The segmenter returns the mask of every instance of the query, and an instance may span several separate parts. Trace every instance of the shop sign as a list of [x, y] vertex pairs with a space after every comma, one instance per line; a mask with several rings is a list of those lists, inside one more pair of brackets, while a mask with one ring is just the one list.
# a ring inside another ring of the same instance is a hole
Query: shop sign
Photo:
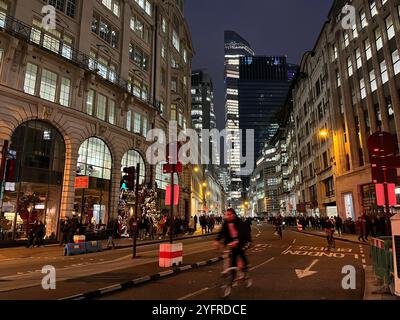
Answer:
[[75, 189], [87, 189], [89, 186], [89, 177], [87, 176], [80, 176], [75, 178]]

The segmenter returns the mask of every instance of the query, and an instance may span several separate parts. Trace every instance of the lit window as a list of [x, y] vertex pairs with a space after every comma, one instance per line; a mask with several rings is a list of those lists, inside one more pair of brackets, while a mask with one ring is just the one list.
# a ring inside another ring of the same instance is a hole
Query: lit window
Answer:
[[110, 151], [107, 145], [103, 141], [95, 137], [93, 137], [86, 140], [81, 146], [78, 153], [78, 169], [79, 175], [95, 177], [100, 179], [111, 180], [112, 160]]
[[361, 27], [362, 29], [367, 26], [368, 26], [366, 15], [365, 11], [361, 11], [360, 14]]
[[361, 99], [367, 98], [366, 97], [366, 92], [365, 83], [364, 79], [361, 79], [360, 82], [360, 93]]
[[58, 78], [57, 74], [43, 68], [42, 73], [41, 83], [40, 90], [40, 97], [45, 100], [52, 101], [50, 102], [55, 102], [56, 94], [57, 82], [57, 78]]
[[69, 107], [70, 103], [71, 85], [71, 80], [63, 77], [61, 80], [60, 97], [60, 104], [66, 107]]
[[120, 5], [118, 0], [101, 0], [102, 4], [105, 6], [117, 16], [119, 17], [120, 15]]
[[126, 122], [126, 129], [129, 131], [133, 130], [132, 129], [132, 112], [130, 109], [127, 113]]
[[379, 28], [378, 27], [375, 31], [375, 35], [377, 50], [378, 52], [383, 46], [383, 44], [381, 32]]
[[25, 79], [24, 86], [24, 92], [29, 93], [27, 94], [35, 95], [36, 84], [38, 68], [36, 65], [29, 63], [28, 62], [26, 69]]
[[76, 13], [77, 4], [77, 0], [44, 0], [44, 2], [48, 3], [48, 4], [53, 6], [59, 11], [63, 13], [72, 18], [74, 18]]
[[148, 119], [145, 117], [143, 117], [142, 124], [143, 122], [142, 131], [143, 136], [147, 137], [145, 136], [147, 136], [148, 128]]
[[374, 0], [370, 0], [370, 9], [371, 15], [372, 17], [378, 14], [377, 8], [376, 5], [376, 1]]
[[94, 103], [94, 90], [90, 90], [88, 93], [86, 104], [86, 113], [90, 115], [93, 115]]
[[173, 45], [178, 52], [180, 52], [180, 42], [178, 34], [174, 29], [173, 34], [172, 41]]
[[372, 57], [372, 51], [369, 39], [367, 39], [364, 41], [365, 51], [365, 52], [367, 60], [371, 59]]
[[376, 78], [374, 70], [373, 70], [369, 73], [370, 81], [371, 91], [374, 92], [377, 90], [377, 85]]
[[172, 121], [176, 121], [177, 119], [177, 106], [176, 104], [172, 104], [171, 107], [171, 115], [170, 120]]
[[356, 55], [357, 69], [360, 69], [362, 66], [362, 60], [361, 53], [360, 49], [357, 49], [356, 51]]
[[400, 73], [400, 59], [399, 52], [400, 51], [396, 50], [392, 53], [392, 58], [394, 70], [394, 74], [396, 75]]
[[100, 94], [97, 94], [97, 104], [96, 113], [96, 117], [102, 120], [105, 120], [106, 118], [106, 110], [107, 98], [104, 96]]
[[108, 120], [110, 124], [115, 124], [115, 102], [116, 101], [109, 99], [108, 112]]
[[139, 179], [139, 184], [143, 184], [145, 181], [145, 176], [146, 170], [145, 163], [143, 158], [137, 151], [133, 150], [129, 150], [123, 157], [121, 165], [121, 171], [122, 173], [124, 168], [134, 167], [136, 168], [138, 164], [140, 164]]
[[353, 74], [353, 70], [351, 58], [349, 58], [348, 57], [347, 62], [348, 75], [350, 78]]
[[384, 84], [389, 81], [388, 77], [388, 74], [387, 67], [385, 59], [384, 61], [382, 61], [380, 65], [381, 73], [382, 83]]
[[388, 39], [391, 40], [395, 35], [395, 33], [393, 21], [392, 17], [389, 15], [386, 19], [386, 26]]
[[141, 114], [137, 113], [135, 113], [134, 118], [134, 131], [135, 133], [139, 133], [140, 135], [141, 131]]

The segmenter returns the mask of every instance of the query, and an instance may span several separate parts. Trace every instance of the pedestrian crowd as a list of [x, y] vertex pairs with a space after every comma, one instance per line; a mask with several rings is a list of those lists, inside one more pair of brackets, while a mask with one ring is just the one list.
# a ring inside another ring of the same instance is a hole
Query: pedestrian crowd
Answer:
[[[371, 216], [363, 214], [355, 223], [351, 218], [344, 220], [339, 216], [333, 217], [306, 216], [302, 215], [294, 216], [287, 216], [283, 218], [285, 225], [296, 227], [301, 225], [303, 231], [310, 230], [324, 230], [328, 222], [334, 226], [337, 234], [340, 236], [344, 233], [353, 234], [359, 234], [359, 242], [367, 242], [369, 236], [376, 237], [386, 235], [386, 221], [384, 216], [380, 214], [376, 216]], [[274, 224], [274, 217], [270, 216], [268, 220], [270, 224]]]

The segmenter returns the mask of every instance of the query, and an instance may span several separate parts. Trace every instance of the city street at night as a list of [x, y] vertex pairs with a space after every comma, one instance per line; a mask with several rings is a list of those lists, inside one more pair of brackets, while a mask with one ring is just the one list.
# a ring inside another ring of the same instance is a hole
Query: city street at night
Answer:
[[[400, 294], [400, 0], [0, 0], [0, 301], [10, 310], [51, 317], [46, 305], [57, 304], [58, 311], [85, 319], [78, 306], [90, 311], [119, 313], [136, 319], [143, 312], [143, 319], [224, 317], [250, 319], [272, 307], [293, 317], [308, 311], [317, 316], [349, 314], [335, 305], [349, 304], [348, 310], [358, 313], [379, 302], [378, 312], [391, 305], [399, 306]], [[322, 304], [325, 313], [319, 314], [313, 307]]]
[[[254, 282], [253, 287], [248, 289], [239, 286], [233, 290], [232, 299], [243, 300], [362, 300], [364, 296], [365, 280], [364, 266], [370, 265], [368, 246], [347, 242], [337, 241], [337, 248], [327, 251], [325, 238], [286, 230], [282, 241], [276, 236], [272, 227], [265, 224], [254, 228], [255, 241], [249, 253], [251, 276]], [[17, 261], [1, 261], [0, 278], [1, 284], [0, 299], [29, 299], [33, 296], [37, 299], [61, 299], [91, 292], [132, 280], [166, 271], [158, 267], [158, 245], [140, 246], [137, 259], [133, 260], [130, 248], [77, 257], [61, 257], [41, 249], [19, 250], [24, 252]], [[185, 271], [132, 288], [104, 295], [95, 299], [146, 300], [188, 300], [192, 299], [209, 300], [221, 299], [218, 286], [222, 269], [222, 261], [211, 265]], [[213, 237], [184, 240], [184, 263], [182, 267], [219, 257], [219, 252], [213, 249]], [[57, 268], [57, 291], [44, 291], [41, 286], [42, 275], [39, 269], [48, 262]], [[348, 265], [355, 267], [356, 276], [356, 290], [343, 290], [342, 285], [342, 268]], [[311, 274], [297, 274], [295, 270], [306, 270], [312, 263]], [[46, 258], [45, 254], [54, 256]]]

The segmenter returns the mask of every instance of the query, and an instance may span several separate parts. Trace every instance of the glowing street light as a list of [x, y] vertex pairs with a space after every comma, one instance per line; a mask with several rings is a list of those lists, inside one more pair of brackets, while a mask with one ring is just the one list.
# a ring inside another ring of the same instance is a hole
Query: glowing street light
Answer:
[[328, 130], [324, 129], [320, 130], [320, 137], [325, 138], [327, 138], [329, 134]]

